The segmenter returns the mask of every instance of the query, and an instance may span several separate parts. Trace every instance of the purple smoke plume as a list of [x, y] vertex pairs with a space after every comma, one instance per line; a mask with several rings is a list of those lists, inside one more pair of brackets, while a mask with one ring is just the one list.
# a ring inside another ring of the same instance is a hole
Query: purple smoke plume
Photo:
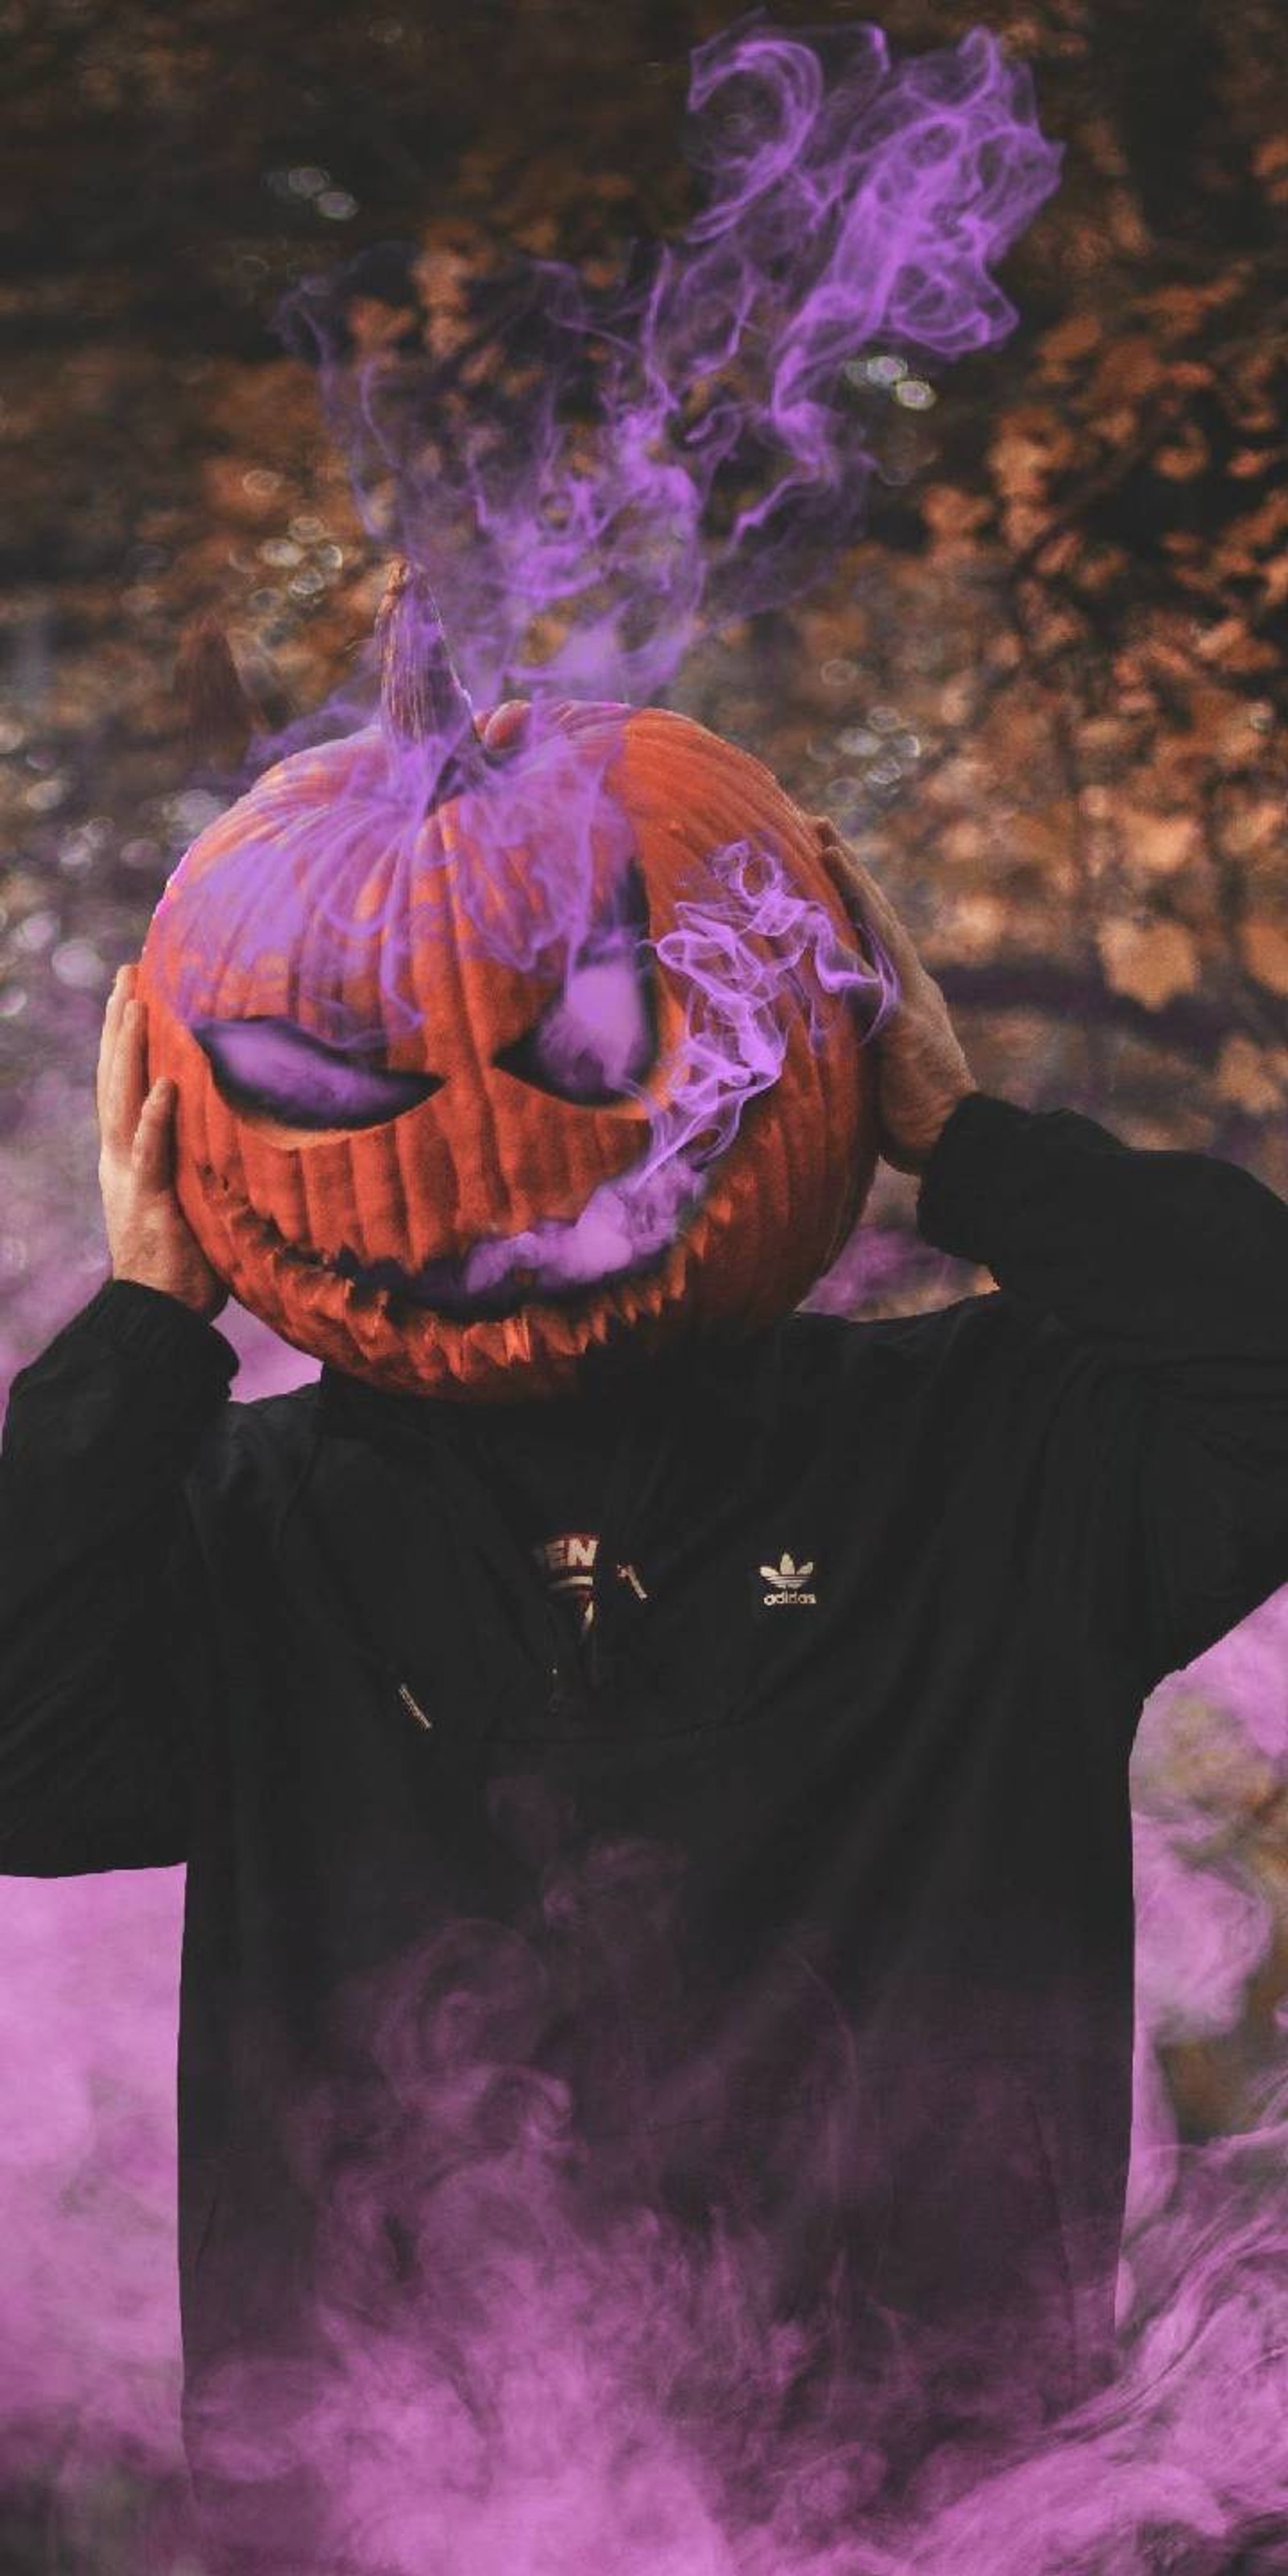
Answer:
[[[208, 2398], [230, 2482], [310, 2461], [324, 2480], [326, 2546], [381, 2576], [600, 2576], [997, 2576], [1142, 2576], [1155, 2568], [1277, 2576], [1288, 2526], [1288, 2281], [1280, 2205], [1288, 2141], [1288, 2091], [1270, 2074], [1243, 2133], [1200, 2148], [1177, 2141], [1156, 2058], [1168, 2041], [1231, 2029], [1271, 1931], [1267, 1905], [1231, 1878], [1192, 1813], [1151, 1801], [1137, 1822], [1139, 2067], [1127, 2233], [1120, 2274], [1121, 2366], [1110, 2388], [1056, 2422], [968, 2460], [930, 2444], [901, 2512], [873, 2501], [883, 2447], [919, 2405], [916, 2380], [838, 2393], [822, 2374], [812, 2409], [792, 2414], [783, 2401], [813, 2357], [802, 2329], [769, 2316], [779, 2244], [756, 2220], [755, 2163], [731, 2163], [740, 2187], [705, 2237], [659, 2207], [649, 2169], [657, 2132], [634, 2116], [638, 2071], [610, 2044], [585, 2130], [562, 2083], [531, 2061], [560, 1994], [611, 1990], [606, 2034], [666, 2012], [669, 1929], [681, 1880], [671, 1853], [621, 1844], [552, 1860], [537, 1921], [438, 1925], [400, 1966], [351, 1989], [349, 2074], [300, 2104], [294, 2139], [323, 2219], [310, 2345], [288, 2361], [230, 2373]], [[125, 2461], [155, 2484], [123, 2557], [98, 2547], [103, 2576], [197, 2576], [206, 2563], [167, 2486], [177, 2454], [172, 2088], [179, 1874], [9, 1890], [11, 2102], [25, 2113], [2, 2142], [5, 2470], [59, 2467], [60, 2531], [85, 2533]], [[1198, 1693], [1209, 1728], [1288, 1756], [1282, 1683], [1288, 1619], [1282, 1596], [1155, 1694], [1139, 1739], [1145, 1777]], [[816, 1978], [788, 1959], [781, 2001], [794, 2033], [799, 2120], [787, 2120], [777, 2153], [823, 2195], [864, 2136], [863, 2104]], [[674, 2122], [720, 2098], [721, 2070], [693, 2059], [685, 2095], [652, 2106]], [[415, 2253], [390, 2269], [391, 2237]]]
[[[645, 703], [667, 687], [698, 638], [730, 618], [801, 595], [860, 530], [871, 473], [880, 468], [854, 393], [866, 351], [904, 349], [944, 362], [1003, 339], [1019, 316], [990, 272], [1056, 186], [1062, 151], [1038, 131], [1031, 75], [983, 28], [938, 51], [893, 63], [884, 32], [865, 23], [794, 38], [751, 20], [716, 36], [693, 53], [691, 158], [706, 175], [708, 201], [677, 243], [635, 255], [618, 284], [592, 292], [568, 263], [522, 260], [481, 299], [475, 326], [449, 348], [362, 355], [348, 321], [373, 255], [296, 290], [281, 309], [287, 344], [317, 366], [331, 430], [349, 459], [363, 520], [377, 543], [429, 568], [469, 694], [479, 704], [540, 690]], [[504, 347], [520, 389], [477, 384], [480, 363]], [[546, 620], [560, 639], [541, 650], [532, 630]]]

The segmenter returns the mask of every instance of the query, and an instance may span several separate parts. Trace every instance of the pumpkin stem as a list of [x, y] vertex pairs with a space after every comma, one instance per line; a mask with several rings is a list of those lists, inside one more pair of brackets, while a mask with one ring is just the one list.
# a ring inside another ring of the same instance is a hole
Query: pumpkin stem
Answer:
[[421, 569], [402, 558], [393, 565], [376, 620], [381, 647], [381, 704], [385, 727], [397, 745], [438, 747], [441, 757], [434, 791], [440, 799], [479, 785], [496, 763], [476, 732], [472, 705], [452, 662], [439, 610], [427, 577]]

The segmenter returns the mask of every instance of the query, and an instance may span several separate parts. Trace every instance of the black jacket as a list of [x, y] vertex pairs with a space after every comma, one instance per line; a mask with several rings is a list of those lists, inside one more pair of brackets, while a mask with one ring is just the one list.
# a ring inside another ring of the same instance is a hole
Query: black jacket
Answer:
[[[1246, 1171], [1204, 1153], [1130, 1149], [1089, 1117], [972, 1094], [953, 1111], [922, 1179], [918, 1232], [999, 1283], [931, 1314], [863, 1323], [800, 1314], [750, 1341], [677, 1354], [553, 1404], [478, 1409], [379, 1392], [333, 1371], [285, 1396], [229, 1403], [236, 1356], [218, 1330], [157, 1291], [108, 1281], [13, 1384], [0, 1467], [0, 1870], [34, 1876], [187, 1862], [179, 2083], [181, 2273], [189, 2450], [232, 2531], [236, 2516], [215, 2476], [220, 2360], [246, 2352], [317, 2356], [325, 2316], [379, 2317], [396, 2297], [433, 2313], [426, 2369], [481, 2353], [469, 2240], [460, 2176], [485, 2169], [519, 2196], [535, 2101], [560, 2133], [583, 2212], [648, 2207], [700, 2234], [718, 2207], [737, 2212], [764, 2317], [804, 2320], [800, 2371], [775, 2408], [861, 2407], [893, 2460], [910, 2427], [964, 2420], [997, 2385], [1008, 2422], [1068, 2401], [1104, 2375], [1129, 2134], [1133, 1989], [1128, 1759], [1143, 1698], [1288, 1580], [1288, 1206]], [[566, 1523], [578, 1478], [600, 1545], [585, 1665], [552, 1610], [529, 1543]], [[305, 2512], [296, 2476], [278, 2482], [296, 2538]]]

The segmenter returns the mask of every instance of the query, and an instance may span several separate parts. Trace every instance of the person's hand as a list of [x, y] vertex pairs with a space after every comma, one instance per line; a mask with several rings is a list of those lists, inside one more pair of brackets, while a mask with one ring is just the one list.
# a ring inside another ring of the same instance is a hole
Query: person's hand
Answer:
[[942, 989], [921, 962], [911, 937], [885, 893], [827, 816], [811, 817], [818, 831], [821, 856], [859, 936], [872, 929], [897, 970], [901, 988], [900, 1004], [869, 1043], [875, 1059], [879, 1151], [896, 1170], [920, 1174], [952, 1109], [964, 1095], [979, 1090], [951, 1022]]
[[105, 1011], [97, 1068], [97, 1113], [100, 1141], [99, 1178], [113, 1278], [133, 1280], [173, 1295], [209, 1321], [226, 1305], [230, 1291], [206, 1259], [184, 1217], [173, 1187], [174, 1084], [147, 1083], [144, 1005], [135, 996], [136, 965], [130, 963], [118, 970]]

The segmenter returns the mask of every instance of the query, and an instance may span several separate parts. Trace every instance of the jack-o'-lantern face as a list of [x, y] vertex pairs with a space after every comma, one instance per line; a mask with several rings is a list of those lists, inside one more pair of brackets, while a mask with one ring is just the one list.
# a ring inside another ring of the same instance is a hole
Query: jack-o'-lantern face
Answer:
[[571, 703], [538, 710], [525, 745], [409, 818], [379, 726], [288, 757], [200, 836], [172, 874], [139, 962], [152, 1076], [168, 1072], [178, 1085], [176, 1189], [201, 1248], [240, 1301], [295, 1346], [382, 1387], [483, 1400], [569, 1391], [584, 1352], [624, 1335], [643, 1350], [690, 1332], [753, 1330], [798, 1304], [857, 1219], [876, 1161], [870, 1078], [857, 1026], [829, 963], [854, 958], [854, 938], [820, 856], [816, 831], [760, 764], [683, 716]]

